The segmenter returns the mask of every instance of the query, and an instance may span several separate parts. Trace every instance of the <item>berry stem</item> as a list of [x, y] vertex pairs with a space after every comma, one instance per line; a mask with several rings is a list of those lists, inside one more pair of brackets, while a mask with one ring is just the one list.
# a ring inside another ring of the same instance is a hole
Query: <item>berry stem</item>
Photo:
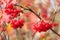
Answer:
[[[18, 6], [26, 10], [28, 10], [32, 12], [34, 14], [41, 20], [41, 17], [38, 15], [30, 8], [27, 9], [22, 6], [16, 5], [14, 6]], [[49, 29], [52, 31], [57, 35], [60, 37], [60, 34], [59, 34], [52, 29]], [[55, 18], [55, 17], [54, 15], [53, 22]], [[57, 13], [56, 11], [55, 14]], [[34, 32], [34, 34], [35, 34], [35, 33]]]

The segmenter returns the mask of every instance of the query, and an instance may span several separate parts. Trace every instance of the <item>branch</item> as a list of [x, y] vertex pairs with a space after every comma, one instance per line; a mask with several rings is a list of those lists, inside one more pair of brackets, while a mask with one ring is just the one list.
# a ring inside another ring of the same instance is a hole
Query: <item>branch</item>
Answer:
[[52, 29], [49, 29], [52, 31], [60, 37], [60, 34], [59, 34]]
[[[18, 6], [22, 8], [30, 11], [34, 14], [41, 20], [41, 17], [40, 17], [30, 8], [27, 9], [22, 6], [16, 5], [14, 6]], [[53, 29], [49, 29], [52, 31], [57, 35], [60, 37], [60, 34], [56, 33]], [[55, 17], [54, 15], [53, 22], [55, 18]], [[55, 14], [56, 16], [56, 11]]]
[[29, 9], [22, 7], [24, 6], [16, 5], [15, 3], [15, 6], [18, 6], [26, 10], [28, 10], [33, 13], [40, 19], [41, 19], [31, 8], [27, 8]]

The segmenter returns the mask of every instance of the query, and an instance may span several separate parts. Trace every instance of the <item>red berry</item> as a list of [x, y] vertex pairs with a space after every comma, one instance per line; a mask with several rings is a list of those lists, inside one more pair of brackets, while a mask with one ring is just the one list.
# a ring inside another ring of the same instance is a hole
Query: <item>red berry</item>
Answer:
[[45, 22], [42, 20], [41, 20], [39, 25], [45, 25]]
[[26, 7], [29, 7], [30, 5], [30, 3], [26, 3]]
[[6, 9], [5, 12], [7, 15], [10, 14], [10, 10], [8, 9]]
[[6, 8], [13, 9], [13, 4], [8, 4]]
[[14, 13], [18, 13], [19, 12], [15, 9], [14, 8]]
[[18, 13], [23, 11], [15, 9], [14, 12], [15, 13], [17, 13], [18, 15]]
[[20, 23], [24, 23], [24, 20], [22, 19], [19, 20]]
[[16, 29], [17, 28], [18, 28], [14, 23], [11, 24], [12, 28]]
[[11, 14], [13, 17], [17, 17], [17, 14], [15, 13], [11, 13]]
[[14, 9], [11, 9], [10, 12], [13, 13], [14, 13]]
[[33, 28], [33, 30], [39, 31], [38, 30], [38, 25], [36, 23]]
[[18, 13], [21, 12], [23, 11], [21, 10], [16, 9]]
[[18, 29], [17, 22], [16, 24], [17, 20], [12, 20], [11, 23], [12, 28], [16, 29], [17, 27]]
[[56, 21], [55, 23], [54, 21], [53, 26], [58, 26], [59, 25]]
[[20, 25], [19, 26], [21, 29], [24, 24], [24, 21], [25, 20], [21, 19], [18, 21]]
[[4, 3], [0, 1], [0, 5]]
[[10, 16], [8, 18], [10, 23], [11, 19], [12, 21], [12, 16]]
[[44, 18], [48, 17], [47, 16], [47, 13], [43, 13], [40, 15]]

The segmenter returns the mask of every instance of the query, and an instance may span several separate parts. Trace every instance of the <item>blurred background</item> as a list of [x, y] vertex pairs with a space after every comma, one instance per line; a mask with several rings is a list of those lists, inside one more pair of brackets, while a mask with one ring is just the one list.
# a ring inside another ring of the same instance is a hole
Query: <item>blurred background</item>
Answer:
[[[52, 28], [56, 33], [60, 34], [60, 4], [60, 0], [0, 0], [0, 40], [60, 40], [60, 37], [50, 30], [48, 30], [45, 32], [35, 32], [35, 30], [33, 30], [33, 25], [40, 22], [40, 19], [34, 14], [32, 14], [34, 13], [28, 10], [25, 10], [29, 8], [30, 8], [38, 15], [44, 20], [45, 20], [49, 21], [47, 20], [52, 21], [51, 19], [54, 18], [54, 13], [57, 12], [55, 16], [54, 22], [58, 23], [59, 25], [57, 26], [53, 26]], [[18, 8], [16, 9], [21, 9], [23, 12], [20, 13], [20, 16], [15, 17], [17, 18], [12, 17], [13, 20], [16, 19], [16, 20], [23, 19], [25, 20], [24, 24], [22, 28], [18, 28], [16, 29], [12, 28], [10, 23], [8, 22], [12, 19], [8, 19], [11, 18], [11, 16], [6, 14], [5, 14], [4, 10], [5, 10], [7, 5], [11, 3], [14, 4], [16, 4], [22, 6], [22, 7], [17, 6], [15, 7], [14, 5], [15, 9]], [[42, 13], [46, 13], [47, 14], [47, 18], [45, 14], [44, 18], [42, 18]], [[23, 6], [24, 8], [22, 8]], [[26, 9], [24, 9], [25, 7]], [[34, 33], [35, 33], [35, 34], [34, 35]]]

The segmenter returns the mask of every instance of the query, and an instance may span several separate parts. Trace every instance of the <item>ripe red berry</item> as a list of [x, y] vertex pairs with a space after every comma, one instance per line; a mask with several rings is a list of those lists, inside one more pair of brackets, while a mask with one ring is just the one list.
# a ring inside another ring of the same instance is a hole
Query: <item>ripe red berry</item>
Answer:
[[24, 23], [24, 20], [22, 19], [19, 20], [20, 23]]
[[10, 10], [8, 9], [6, 9], [5, 12], [7, 15], [10, 14]]
[[35, 24], [33, 28], [33, 30], [40, 32], [38, 24]]
[[15, 29], [18, 28], [17, 23], [16, 24], [17, 20], [12, 20], [11, 23], [11, 27]]
[[6, 8], [13, 9], [13, 4], [8, 4]]
[[14, 23], [10, 25], [13, 27], [11, 28], [17, 29], [18, 28]]
[[15, 13], [11, 13], [11, 16], [16, 17], [17, 17], [17, 14]]
[[42, 19], [39, 24], [40, 25], [45, 25], [45, 23]]
[[10, 12], [13, 13], [14, 13], [14, 9], [10, 9]]
[[53, 26], [58, 26], [59, 25], [56, 21], [55, 23], [54, 21]]
[[47, 13], [43, 13], [40, 15], [44, 18], [48, 17], [47, 16]]
[[26, 7], [29, 7], [30, 5], [30, 3], [26, 3]]
[[19, 26], [21, 29], [24, 23], [24, 20], [22, 19], [21, 19], [18, 21], [20, 25]]
[[45, 26], [47, 30], [51, 28], [52, 26], [52, 24], [46, 23]]
[[18, 13], [18, 11], [16, 10], [14, 10], [14, 13]]

